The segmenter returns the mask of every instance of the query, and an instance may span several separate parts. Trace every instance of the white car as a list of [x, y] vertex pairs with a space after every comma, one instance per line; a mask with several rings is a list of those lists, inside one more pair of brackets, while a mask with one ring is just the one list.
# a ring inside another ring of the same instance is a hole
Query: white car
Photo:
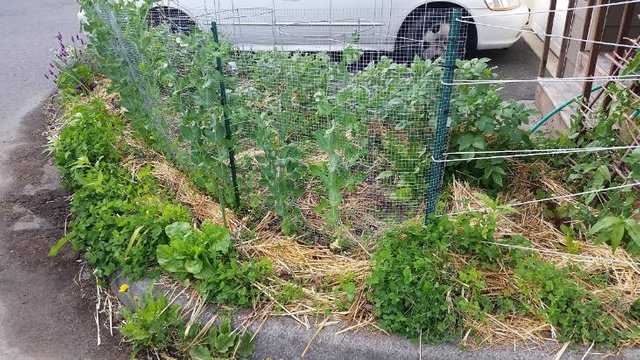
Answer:
[[364, 50], [399, 52], [412, 58], [416, 55], [431, 58], [444, 55], [450, 27], [450, 17], [443, 8], [457, 7], [464, 9], [464, 20], [477, 24], [468, 24], [466, 40], [467, 49], [497, 49], [509, 47], [521, 37], [521, 30], [529, 20], [529, 10], [522, 0], [451, 0], [447, 1], [413, 0], [163, 0], [152, 10], [151, 18], [154, 23], [167, 22], [176, 30], [185, 32], [196, 26], [207, 30], [215, 20], [222, 37], [246, 50], [327, 51], [338, 51], [354, 41], [354, 35], [357, 35], [358, 46]]

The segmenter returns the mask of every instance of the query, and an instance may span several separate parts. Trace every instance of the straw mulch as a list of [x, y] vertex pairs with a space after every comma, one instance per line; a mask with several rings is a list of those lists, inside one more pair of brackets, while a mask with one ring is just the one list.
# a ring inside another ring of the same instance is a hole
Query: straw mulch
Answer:
[[[264, 312], [267, 308], [270, 312], [283, 313], [293, 317], [305, 326], [309, 327], [309, 318], [324, 314], [328, 308], [337, 318], [369, 323], [371, 319], [364, 294], [364, 281], [370, 274], [368, 258], [357, 258], [337, 254], [324, 247], [304, 245], [294, 239], [274, 231], [269, 225], [274, 219], [274, 215], [269, 212], [259, 225], [253, 229], [256, 238], [237, 244], [237, 249], [246, 257], [257, 259], [269, 258], [273, 263], [276, 276], [272, 280], [269, 287], [259, 284], [255, 284], [271, 301], [260, 306], [256, 313]], [[199, 221], [206, 221], [223, 226], [221, 206], [214, 200], [196, 187], [187, 176], [171, 165], [159, 154], [149, 153], [141, 142], [128, 132], [123, 135], [124, 143], [143, 152], [152, 158], [141, 159], [130, 157], [123, 159], [123, 165], [133, 172], [144, 166], [151, 166], [151, 173], [165, 186], [173, 191], [179, 201], [188, 206], [193, 216]], [[349, 275], [353, 276], [353, 280], [360, 290], [352, 307], [347, 311], [336, 310], [335, 305], [338, 300], [333, 293], [333, 286], [340, 286], [340, 279]], [[295, 279], [305, 284], [304, 299], [287, 305], [279, 304], [275, 298], [282, 289], [286, 281]], [[226, 215], [229, 229], [233, 232], [248, 229], [246, 219], [242, 219], [235, 215], [232, 210], [226, 209]]]
[[[365, 248], [357, 248], [354, 254], [345, 255], [334, 253], [325, 246], [304, 245], [294, 238], [282, 235], [272, 226], [275, 216], [269, 212], [259, 225], [252, 227], [253, 238], [236, 244], [239, 252], [247, 257], [272, 259], [275, 273], [269, 285], [255, 284], [269, 300], [257, 305], [248, 321], [260, 321], [269, 316], [290, 316], [306, 327], [310, 328], [310, 321], [330, 313], [333, 320], [344, 320], [348, 325], [343, 331], [356, 330], [366, 326], [376, 327], [372, 309], [366, 298], [368, 289], [364, 281], [370, 274], [369, 254]], [[561, 267], [571, 263], [580, 262], [583, 269], [591, 274], [610, 273], [610, 284], [606, 289], [595, 288], [585, 283], [586, 289], [604, 299], [604, 308], [618, 320], [617, 328], [626, 328], [624, 312], [628, 305], [640, 296], [640, 269], [626, 252], [620, 248], [613, 254], [610, 247], [575, 240], [582, 257], [568, 256], [564, 234], [543, 216], [545, 208], [542, 203], [516, 207], [518, 212], [502, 216], [498, 221], [497, 240], [514, 235], [521, 235], [530, 240], [532, 249], [554, 251], [558, 253], [538, 253], [539, 258]], [[127, 131], [123, 136], [124, 145], [137, 149], [140, 157], [127, 156], [122, 164], [134, 172], [144, 166], [150, 165], [152, 174], [165, 186], [175, 192], [177, 199], [187, 206], [198, 221], [208, 221], [223, 225], [222, 209], [215, 200], [197, 188], [186, 175], [168, 163], [164, 157], [150, 150]], [[539, 317], [505, 316], [498, 318], [486, 313], [485, 321], [465, 318], [468, 331], [462, 342], [471, 346], [542, 345], [548, 340], [554, 340], [554, 329]], [[541, 189], [552, 195], [570, 194], [563, 184], [553, 178], [544, 164], [527, 164], [514, 162], [512, 166], [511, 183], [509, 190], [499, 195], [500, 203], [507, 204], [535, 199], [535, 189]], [[452, 200], [449, 205], [450, 212], [482, 208], [483, 204], [474, 194], [479, 191], [460, 181], [454, 181], [451, 188]], [[510, 289], [517, 292], [515, 276], [507, 266], [499, 264], [496, 271], [484, 273], [488, 295]], [[353, 197], [345, 196], [343, 208], [355, 214], [367, 214], [371, 203], [370, 188], [363, 184], [355, 189]], [[334, 293], [332, 288], [341, 286], [340, 279], [352, 275], [358, 291], [349, 309], [338, 308], [340, 292]], [[294, 281], [304, 286], [304, 297], [290, 304], [280, 304], [277, 299], [287, 281]], [[235, 232], [248, 229], [248, 220], [239, 217], [227, 208], [226, 213], [229, 228]], [[92, 96], [109, 99], [108, 106], [113, 113], [122, 113], [124, 109], [110, 106], [115, 95], [105, 91], [108, 81], [101, 78], [97, 93]], [[56, 136], [67, 121], [60, 113], [51, 116], [48, 135]], [[205, 304], [194, 289], [181, 289], [181, 293], [189, 294], [193, 301], [191, 308], [201, 312]], [[318, 201], [309, 189], [301, 201], [301, 206], [311, 210]], [[464, 256], [451, 254], [455, 266], [460, 269], [469, 262]], [[302, 210], [309, 221], [314, 212]], [[318, 217], [316, 226], [319, 230], [324, 226]], [[536, 179], [531, 179], [532, 169], [538, 174]], [[628, 346], [638, 345], [635, 341], [623, 345]]]
[[[618, 248], [614, 254], [609, 246], [605, 244], [598, 245], [578, 239], [573, 242], [580, 253], [573, 257], [567, 249], [565, 236], [555, 225], [544, 218], [543, 213], [548, 203], [537, 203], [516, 207], [517, 212], [502, 216], [498, 220], [498, 229], [495, 235], [498, 242], [503, 238], [518, 235], [525, 236], [531, 243], [531, 251], [537, 253], [540, 259], [560, 267], [578, 263], [581, 269], [592, 275], [608, 273], [611, 281], [606, 288], [598, 288], [575, 277], [573, 278], [584, 285], [589, 292], [598, 295], [603, 301], [603, 309], [616, 319], [616, 329], [629, 329], [629, 321], [624, 314], [633, 301], [640, 297], [640, 267], [638, 262], [622, 249]], [[544, 322], [542, 318], [533, 316], [527, 317], [517, 314], [499, 319], [487, 313], [486, 322], [481, 322], [471, 318], [465, 319], [467, 327], [473, 330], [475, 338], [465, 337], [464, 342], [471, 346], [514, 345], [538, 344], [543, 345], [550, 340], [555, 341], [555, 332], [552, 326]], [[511, 184], [509, 190], [499, 195], [500, 203], [506, 204], [534, 200], [534, 189], [541, 189], [555, 196], [567, 195], [571, 193], [552, 177], [548, 168], [542, 163], [529, 164], [512, 162]], [[502, 264], [498, 264], [498, 271], [485, 272], [487, 295], [498, 294], [506, 290], [516, 294], [519, 290], [512, 270]], [[473, 189], [467, 184], [454, 181], [452, 189], [451, 213], [473, 209], [481, 209], [485, 206], [476, 196], [480, 191]], [[464, 257], [452, 254], [456, 266], [459, 270], [468, 264]], [[566, 200], [559, 200], [560, 205], [576, 201], [571, 198]], [[636, 346], [640, 341], [634, 340], [623, 346]], [[531, 179], [532, 170], [539, 175], [537, 179]]]
[[[329, 313], [333, 319], [348, 321], [345, 332], [376, 324], [371, 307], [367, 300], [365, 280], [370, 274], [369, 254], [363, 249], [357, 249], [354, 254], [344, 255], [334, 253], [325, 246], [312, 246], [303, 244], [294, 238], [282, 235], [272, 226], [276, 215], [269, 213], [254, 229], [255, 238], [237, 244], [237, 248], [244, 256], [258, 259], [271, 258], [276, 273], [268, 285], [256, 284], [268, 300], [258, 305], [250, 319], [256, 322], [268, 316], [290, 316], [309, 329], [310, 322]], [[586, 289], [604, 299], [604, 308], [618, 320], [617, 328], [624, 329], [630, 325], [625, 322], [624, 309], [640, 296], [640, 269], [622, 248], [612, 253], [610, 247], [575, 240], [582, 257], [568, 256], [564, 234], [543, 216], [546, 204], [539, 203], [517, 207], [518, 212], [499, 217], [496, 240], [520, 234], [530, 240], [532, 249], [557, 251], [559, 253], [540, 253], [539, 257], [560, 267], [577, 262], [590, 274], [611, 273], [612, 283], [605, 289], [594, 288], [585, 283]], [[545, 345], [549, 340], [555, 341], [555, 330], [541, 318], [536, 316], [524, 317], [520, 315], [497, 317], [487, 314], [484, 322], [469, 317], [464, 320], [469, 331], [462, 341], [466, 344], [475, 347], [518, 345], [522, 346]], [[160, 155], [151, 160], [126, 159], [124, 164], [131, 169], [150, 164], [154, 175], [166, 186], [173, 190], [179, 200], [190, 208], [193, 215], [200, 221], [206, 220], [222, 225], [220, 206], [217, 202], [196, 188], [184, 174], [167, 163]], [[512, 166], [511, 185], [508, 191], [499, 195], [499, 203], [508, 204], [535, 199], [535, 188], [554, 195], [567, 195], [571, 193], [551, 176], [544, 164], [529, 164], [514, 162]], [[450, 205], [451, 212], [482, 208], [483, 204], [475, 194], [481, 191], [455, 180], [451, 187], [453, 198]], [[498, 271], [485, 273], [488, 295], [506, 290], [518, 291], [513, 272], [507, 266], [500, 266]], [[348, 310], [336, 308], [336, 304], [339, 300], [331, 289], [340, 285], [340, 278], [353, 274], [358, 290], [355, 301]], [[295, 281], [305, 286], [303, 298], [288, 304], [278, 303], [277, 296], [282, 290], [286, 281]], [[357, 188], [353, 198], [345, 197], [345, 208], [370, 206], [370, 200], [361, 201], [366, 187]], [[230, 210], [226, 210], [230, 230], [237, 231], [250, 228], [245, 219], [240, 219]], [[456, 268], [462, 269], [469, 259], [451, 253]], [[128, 145], [145, 149], [143, 145], [130, 136], [126, 136]], [[313, 208], [316, 199], [306, 200], [304, 196], [301, 207]], [[534, 168], [540, 178], [533, 180], [529, 176]], [[324, 225], [318, 217], [317, 225], [321, 230]], [[557, 201], [562, 204], [575, 199]], [[367, 208], [361, 210], [357, 213], [367, 213]], [[310, 190], [304, 195], [310, 197]], [[635, 342], [624, 345], [634, 346]]]

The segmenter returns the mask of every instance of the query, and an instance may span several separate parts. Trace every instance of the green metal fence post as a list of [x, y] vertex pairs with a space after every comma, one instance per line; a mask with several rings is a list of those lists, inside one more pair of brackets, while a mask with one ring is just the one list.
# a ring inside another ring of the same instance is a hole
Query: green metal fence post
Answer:
[[[445, 56], [444, 71], [442, 79], [441, 91], [437, 116], [436, 135], [432, 155], [434, 160], [443, 160], [444, 154], [447, 148], [446, 140], [448, 131], [448, 125], [447, 123], [450, 110], [450, 103], [452, 92], [452, 85], [458, 54], [458, 43], [460, 39], [461, 24], [458, 20], [462, 15], [461, 9], [456, 8], [451, 11], [447, 50]], [[432, 161], [427, 191], [425, 219], [426, 224], [429, 220], [429, 216], [435, 212], [442, 186], [444, 174], [444, 163]]]
[[[221, 77], [219, 87], [220, 85], [220, 102], [223, 108], [224, 117], [225, 135], [226, 140], [232, 140], [232, 132], [229, 118], [227, 114], [227, 102], [226, 87], [224, 81], [224, 71], [222, 57], [218, 56], [216, 59], [217, 65], [217, 69]], [[240, 196], [237, 178], [237, 171], [235, 159], [235, 152], [231, 143], [228, 149], [230, 170], [235, 202], [234, 206], [238, 208], [240, 204]], [[211, 25], [214, 41], [219, 47], [220, 45], [217, 23], [214, 20]]]

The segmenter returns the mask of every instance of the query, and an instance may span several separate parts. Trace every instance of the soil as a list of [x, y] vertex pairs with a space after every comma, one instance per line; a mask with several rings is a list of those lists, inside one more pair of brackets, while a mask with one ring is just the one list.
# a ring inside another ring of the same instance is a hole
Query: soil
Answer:
[[98, 336], [95, 319], [96, 305], [96, 283], [88, 267], [83, 262], [79, 254], [65, 247], [55, 259], [47, 256], [52, 245], [64, 235], [66, 221], [69, 211], [69, 193], [60, 187], [58, 174], [44, 150], [47, 141], [42, 134], [45, 128], [44, 106], [40, 105], [22, 120], [19, 136], [8, 157], [10, 165], [3, 167], [1, 177], [13, 179], [9, 186], [0, 190], [0, 359], [128, 359], [129, 349], [114, 332], [115, 336], [110, 335], [108, 329], [102, 328], [100, 334], [101, 346], [97, 345]]

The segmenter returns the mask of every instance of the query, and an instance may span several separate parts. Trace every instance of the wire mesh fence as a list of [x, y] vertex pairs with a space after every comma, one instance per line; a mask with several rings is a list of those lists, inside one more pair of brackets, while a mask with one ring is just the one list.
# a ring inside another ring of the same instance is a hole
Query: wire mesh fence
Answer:
[[[439, 190], [442, 171], [431, 162], [446, 150], [448, 96], [451, 90], [443, 91], [443, 77], [452, 77], [454, 61], [464, 53], [467, 30], [465, 24], [450, 25], [463, 12], [450, 9], [423, 9], [400, 19], [379, 16], [380, 10], [323, 9], [204, 9], [190, 15], [171, 8], [139, 8], [96, 1], [91, 11], [102, 27], [93, 36], [103, 36], [103, 59], [103, 70], [120, 86], [124, 105], [133, 116], [134, 127], [148, 132], [151, 142], [192, 175], [201, 186], [219, 198], [222, 207], [234, 207], [260, 222], [265, 218], [288, 234], [305, 234], [309, 240], [322, 241], [338, 238], [369, 238], [401, 220], [424, 217], [426, 207], [432, 207]], [[221, 38], [221, 43], [214, 42], [209, 27]]]

